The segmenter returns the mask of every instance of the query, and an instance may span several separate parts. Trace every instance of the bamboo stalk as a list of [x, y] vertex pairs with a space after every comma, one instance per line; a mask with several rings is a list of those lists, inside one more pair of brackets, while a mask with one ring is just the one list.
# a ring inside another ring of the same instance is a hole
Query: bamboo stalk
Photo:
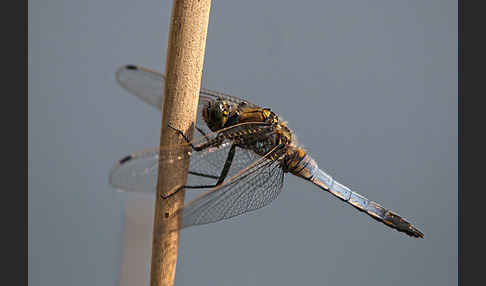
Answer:
[[[174, 0], [170, 25], [169, 39], [166, 63], [166, 74], [167, 78], [165, 83], [160, 146], [184, 143], [183, 138], [167, 127], [168, 123], [180, 130], [190, 139], [194, 130], [200, 88], [211, 0]], [[150, 286], [172, 286], [174, 281], [177, 258], [179, 233], [175, 231], [167, 231], [179, 223], [177, 218], [166, 217], [184, 204], [184, 192], [180, 191], [169, 198], [163, 199], [161, 194], [167, 194], [174, 186], [186, 184], [188, 162], [181, 162], [177, 167], [173, 164], [169, 167], [160, 161], [155, 205]], [[178, 173], [173, 172], [178, 169]]]

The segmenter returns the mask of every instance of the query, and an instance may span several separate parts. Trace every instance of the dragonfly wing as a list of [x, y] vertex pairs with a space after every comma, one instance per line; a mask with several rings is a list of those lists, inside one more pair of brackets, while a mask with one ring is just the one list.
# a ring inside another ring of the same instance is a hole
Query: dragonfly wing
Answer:
[[132, 94], [136, 96], [146, 103], [160, 110], [162, 109], [162, 99], [165, 77], [160, 73], [144, 68], [131, 65], [126, 65], [117, 69], [116, 74], [116, 79], [120, 86], [121, 86]]
[[237, 104], [244, 103], [250, 107], [258, 107], [257, 105], [250, 102], [244, 99], [234, 96], [224, 93], [204, 88], [200, 88], [200, 96], [207, 96], [213, 99], [220, 97], [227, 101]]
[[215, 222], [243, 214], [263, 207], [271, 203], [278, 195], [281, 191], [283, 184], [284, 172], [279, 161], [272, 156], [283, 150], [282, 146], [277, 146], [265, 156], [256, 161], [233, 177], [227, 180], [222, 184], [212, 189], [186, 204], [184, 207], [177, 211], [174, 215], [182, 215], [181, 228]]
[[114, 165], [109, 174], [109, 184], [120, 191], [124, 191], [146, 193], [154, 193], [156, 188], [158, 171], [159, 160], [173, 161], [191, 158], [191, 147], [186, 145], [181, 145], [170, 148], [161, 148], [159, 147], [137, 152], [124, 157]]
[[[132, 65], [126, 65], [117, 69], [116, 76], [117, 81], [120, 85], [131, 93], [135, 95], [145, 102], [160, 110], [162, 109], [162, 101], [164, 86], [165, 76], [161, 73], [144, 67]], [[220, 92], [202, 88], [200, 90], [200, 105], [206, 101], [213, 100], [220, 97], [230, 102], [237, 104], [244, 102], [251, 106], [256, 107], [258, 106], [244, 99]]]
[[[127, 65], [117, 69], [116, 74], [116, 78], [119, 85], [143, 101], [159, 110], [162, 110], [165, 76], [161, 73], [141, 66]], [[220, 97], [232, 103], [239, 104], [243, 102], [250, 106], [257, 107], [256, 105], [240, 98], [212, 90], [201, 88], [200, 92], [196, 123], [197, 128], [206, 134], [212, 131], [207, 126], [203, 119], [202, 110], [208, 102]], [[196, 133], [196, 137], [200, 136], [202, 134]]]
[[[110, 172], [109, 177], [109, 183], [118, 190], [125, 191], [148, 193], [155, 192], [157, 181], [159, 162], [171, 164], [179, 160], [190, 160], [187, 185], [214, 185], [218, 181], [223, 169], [233, 142], [234, 138], [230, 138], [229, 134], [235, 134], [244, 130], [252, 130], [254, 135], [267, 136], [273, 132], [273, 128], [267, 124], [257, 123], [244, 123], [216, 132], [210, 133], [203, 137], [196, 139], [190, 143], [194, 146], [200, 146], [210, 142], [217, 141], [216, 138], [221, 138], [216, 145], [212, 145], [199, 151], [193, 150], [190, 144], [184, 144], [152, 148], [126, 156], [117, 162]], [[259, 159], [260, 157], [252, 151], [238, 147], [236, 147], [235, 154], [230, 168], [226, 177], [231, 178], [239, 172]]]

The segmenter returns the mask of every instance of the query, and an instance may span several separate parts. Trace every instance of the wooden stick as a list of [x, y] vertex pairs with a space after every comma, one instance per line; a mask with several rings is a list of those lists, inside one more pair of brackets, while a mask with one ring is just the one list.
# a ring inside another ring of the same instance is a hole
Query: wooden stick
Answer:
[[[195, 124], [202, 72], [211, 0], [174, 0], [171, 19], [166, 65], [166, 73], [167, 79], [165, 83], [161, 133], [161, 146], [184, 143], [185, 141], [173, 130], [167, 127], [168, 123], [180, 130], [190, 139], [192, 135]], [[179, 232], [175, 231], [168, 232], [179, 224], [177, 217], [166, 217], [174, 212], [184, 204], [184, 192], [181, 191], [163, 200], [162, 195], [168, 193], [176, 186], [186, 184], [188, 163], [182, 161], [175, 164], [169, 165], [159, 162], [159, 170], [155, 206], [150, 286], [172, 286], [174, 281], [177, 257]]]

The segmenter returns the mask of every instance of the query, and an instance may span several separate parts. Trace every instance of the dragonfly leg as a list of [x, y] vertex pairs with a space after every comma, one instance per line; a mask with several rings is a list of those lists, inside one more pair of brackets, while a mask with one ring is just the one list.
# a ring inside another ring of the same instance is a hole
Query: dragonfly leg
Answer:
[[182, 131], [174, 127], [169, 123], [168, 126], [170, 128], [177, 132], [187, 143], [190, 143], [190, 141], [185, 135]]
[[[209, 185], [187, 186], [189, 185], [181, 186], [177, 187], [175, 190], [166, 195], [162, 195], [162, 199], [166, 199], [172, 196], [178, 192], [183, 189], [200, 189], [213, 188], [218, 186], [223, 183], [227, 176], [233, 160], [234, 158], [235, 153], [236, 149], [236, 145], [234, 144], [233, 144], [230, 149], [222, 171], [219, 177], [218, 176], [218, 181], [213, 185]], [[191, 174], [205, 177], [216, 178], [215, 176], [208, 175], [200, 173], [192, 172], [188, 172]]]
[[[200, 133], [201, 133], [202, 136], [207, 137], [206, 133], [200, 128], [196, 126], [195, 129]], [[208, 138], [207, 140], [209, 140]]]
[[168, 194], [166, 195], [161, 195], [162, 199], [166, 199], [171, 197], [181, 190], [184, 189], [201, 189], [212, 188], [218, 186], [218, 184], [213, 184], [215, 185], [204, 185], [192, 186], [186, 185], [184, 186], [180, 186], [176, 188]]
[[217, 185], [221, 184], [225, 179], [228, 174], [230, 168], [233, 161], [236, 149], [236, 145], [234, 144], [233, 144], [230, 149], [222, 171], [218, 180], [216, 184]]
[[167, 195], [163, 194], [161, 196], [162, 199], [167, 199], [171, 197], [181, 190], [185, 188], [185, 186], [181, 186], [177, 187], [174, 191], [169, 192]]
[[213, 179], [217, 179], [220, 177], [216, 176], [202, 173], [190, 171], [187, 173], [193, 175], [197, 176], [209, 178]]
[[[174, 127], [169, 123], [168, 126], [170, 128], [177, 132], [178, 134], [184, 138], [184, 139], [194, 150], [199, 151], [202, 149], [200, 148], [198, 148], [193, 145], [188, 139], [182, 131]], [[195, 129], [204, 137], [205, 137], [207, 144], [210, 144], [210, 141], [205, 132], [200, 128], [196, 126]]]
[[[170, 128], [177, 132], [180, 136], [182, 136], [185, 141], [190, 145], [193, 150], [200, 151], [202, 150], [204, 146], [201, 146], [197, 147], [194, 145], [192, 143], [185, 135], [182, 131], [174, 127], [169, 123], [168, 126]], [[208, 144], [210, 143], [208, 139], [207, 145]]]
[[207, 144], [210, 144], [210, 141], [205, 132], [200, 128], [196, 126], [195, 125], [196, 130], [206, 139]]

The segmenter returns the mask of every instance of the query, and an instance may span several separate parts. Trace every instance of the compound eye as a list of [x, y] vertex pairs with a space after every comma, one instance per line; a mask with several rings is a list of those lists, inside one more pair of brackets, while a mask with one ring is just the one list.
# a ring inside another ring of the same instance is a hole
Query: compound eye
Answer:
[[211, 120], [218, 122], [222, 120], [223, 112], [223, 108], [221, 104], [219, 102], [217, 105], [210, 108]]
[[229, 113], [229, 108], [225, 102], [218, 101], [208, 102], [207, 106], [203, 110], [203, 117], [206, 123], [211, 130], [214, 131], [224, 127], [228, 119]]

